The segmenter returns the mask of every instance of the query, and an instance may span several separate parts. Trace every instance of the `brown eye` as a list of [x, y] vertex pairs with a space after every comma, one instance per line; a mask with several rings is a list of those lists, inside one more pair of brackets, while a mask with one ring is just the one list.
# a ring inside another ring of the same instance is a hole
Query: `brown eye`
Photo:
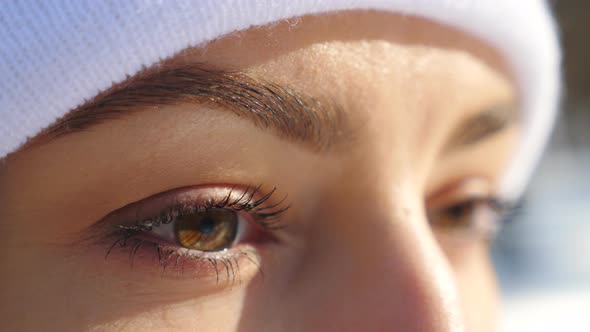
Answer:
[[465, 233], [469, 233], [475, 235], [482, 235], [489, 238], [495, 234], [499, 225], [500, 212], [493, 200], [487, 199], [472, 199], [461, 202], [437, 209], [428, 213], [428, 218], [430, 223], [435, 230]]
[[230, 247], [236, 238], [238, 230], [238, 212], [228, 209], [222, 209], [209, 209], [177, 217], [174, 224], [174, 234], [177, 242], [185, 248], [203, 251], [219, 251]]

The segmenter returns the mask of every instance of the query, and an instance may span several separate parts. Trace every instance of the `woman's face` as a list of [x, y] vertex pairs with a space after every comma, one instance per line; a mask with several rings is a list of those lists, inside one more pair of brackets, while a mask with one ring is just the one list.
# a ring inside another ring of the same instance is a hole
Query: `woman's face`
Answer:
[[497, 223], [495, 198], [497, 186], [518, 133], [514, 91], [507, 73], [495, 52], [465, 34], [424, 20], [373, 12], [352, 12], [308, 17], [237, 33], [182, 53], [127, 85], [119, 85], [36, 139], [33, 143], [8, 157], [0, 171], [1, 319], [7, 330], [50, 330], [307, 331], [428, 331], [492, 331], [496, 293], [487, 245]]

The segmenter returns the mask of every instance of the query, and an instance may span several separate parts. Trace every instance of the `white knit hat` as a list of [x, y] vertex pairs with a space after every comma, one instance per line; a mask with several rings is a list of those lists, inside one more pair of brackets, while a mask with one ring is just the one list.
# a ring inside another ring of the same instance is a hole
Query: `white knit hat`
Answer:
[[221, 0], [127, 0], [79, 1], [7, 0], [0, 5], [0, 159], [15, 150], [27, 140], [68, 112], [104, 90], [149, 66], [174, 55], [185, 48], [198, 45], [232, 32], [297, 16], [342, 10], [367, 9], [386, 11], [421, 17], [461, 29], [491, 44], [507, 59], [517, 77], [523, 112], [524, 136], [504, 178], [504, 195], [512, 197], [520, 194], [542, 150], [554, 121], [559, 92], [560, 62], [559, 48], [554, 23], [545, 2], [541, 0]]

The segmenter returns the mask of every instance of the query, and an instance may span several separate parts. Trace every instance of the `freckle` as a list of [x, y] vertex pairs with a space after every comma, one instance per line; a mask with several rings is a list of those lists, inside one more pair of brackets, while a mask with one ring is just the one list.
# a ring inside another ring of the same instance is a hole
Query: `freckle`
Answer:
[[409, 222], [411, 218], [412, 214], [412, 209], [406, 206], [402, 206], [399, 210], [399, 220], [402, 222]]
[[412, 210], [408, 207], [403, 207], [402, 210], [403, 216], [405, 219], [409, 219], [410, 218], [412, 214]]

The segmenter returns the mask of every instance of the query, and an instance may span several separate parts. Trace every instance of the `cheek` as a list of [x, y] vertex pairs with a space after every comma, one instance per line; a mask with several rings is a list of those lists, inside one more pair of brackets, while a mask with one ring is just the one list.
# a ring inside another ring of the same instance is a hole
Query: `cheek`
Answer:
[[110, 320], [95, 320], [96, 324], [92, 326], [92, 331], [194, 331], [235, 331], [239, 330], [244, 292], [236, 290], [201, 299], [182, 302], [168, 303], [159, 303], [145, 306], [126, 311], [124, 315], [113, 315], [114, 319]]
[[448, 256], [452, 265], [461, 303], [469, 331], [495, 331], [495, 325], [498, 308], [497, 309], [499, 295], [496, 283], [495, 273], [490, 259], [488, 246], [484, 243], [477, 243], [464, 250], [462, 254], [455, 253]]

